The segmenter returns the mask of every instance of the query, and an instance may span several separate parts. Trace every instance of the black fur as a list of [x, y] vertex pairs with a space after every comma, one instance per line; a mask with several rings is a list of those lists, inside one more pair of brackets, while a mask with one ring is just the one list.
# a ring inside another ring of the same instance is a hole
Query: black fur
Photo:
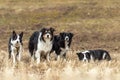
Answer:
[[102, 58], [104, 54], [105, 53], [106, 53], [105, 60], [109, 60], [107, 61], [111, 60], [110, 54], [105, 50], [90, 50], [90, 54], [92, 55], [94, 60], [103, 60], [103, 58]]
[[9, 55], [8, 57], [10, 60], [11, 56], [11, 45], [13, 44], [10, 43], [11, 39], [10, 37], [8, 44], [8, 49]]
[[[55, 35], [54, 38], [52, 51], [50, 52], [56, 51], [54, 52], [58, 55], [61, 55], [62, 49], [61, 48], [65, 49], [66, 48], [65, 43], [66, 42], [68, 42], [68, 47], [70, 48], [71, 43], [72, 41], [73, 33], [69, 33], [63, 32], [58, 35]], [[69, 37], [69, 40], [65, 40], [66, 35], [67, 36]], [[66, 51], [62, 56], [65, 58], [66, 56]]]
[[[103, 59], [107, 60], [109, 60], [107, 61], [111, 60], [110, 54], [105, 50], [103, 50], [97, 49], [99, 50], [89, 50], [77, 53], [76, 53], [79, 59], [79, 60], [83, 60], [84, 56], [83, 54], [85, 54], [86, 57], [88, 61], [91, 60], [91, 55], [94, 61], [97, 60], [105, 60]], [[103, 57], [104, 53], [105, 55], [104, 59], [103, 58]]]
[[28, 45], [29, 51], [31, 55], [32, 56], [34, 52], [34, 50], [37, 50], [37, 45], [38, 41], [39, 31], [37, 31], [33, 33], [29, 40], [29, 44]]
[[[12, 34], [9, 39], [8, 45], [8, 49], [9, 55], [8, 57], [10, 60], [12, 51], [14, 52], [13, 48], [12, 50], [12, 46], [15, 48], [16, 48], [17, 53], [16, 54], [17, 57], [19, 53], [20, 44], [22, 47], [23, 45], [22, 39], [23, 35], [23, 32], [21, 32], [21, 33], [17, 35], [18, 34], [14, 31], [13, 30]], [[16, 44], [19, 44], [19, 46], [16, 46]], [[12, 41], [17, 41], [15, 42], [10, 42]], [[18, 36], [19, 36], [19, 37], [18, 38]], [[14, 53], [14, 54], [15, 54], [15, 53]]]
[[[79, 59], [79, 60], [83, 60], [84, 56], [83, 53], [79, 52], [81, 53], [76, 53]], [[90, 61], [91, 57], [90, 58], [90, 53], [86, 52], [85, 55], [88, 61]]]
[[29, 51], [32, 57], [34, 53], [34, 51], [38, 50], [37, 49], [38, 40], [39, 34], [41, 31], [42, 33], [42, 34], [40, 38], [40, 41], [42, 41], [46, 42], [43, 36], [45, 35], [43, 34], [50, 33], [52, 35], [51, 42], [53, 39], [53, 32], [55, 31], [54, 28], [43, 28], [39, 31], [35, 31], [32, 35], [29, 40], [29, 44], [28, 45]]

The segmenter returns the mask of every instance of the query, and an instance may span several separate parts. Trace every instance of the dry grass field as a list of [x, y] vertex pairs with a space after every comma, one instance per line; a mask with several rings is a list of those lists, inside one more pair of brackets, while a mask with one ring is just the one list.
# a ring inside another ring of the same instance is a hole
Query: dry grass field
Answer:
[[[55, 80], [119, 80], [120, 76], [120, 1], [118, 0], [0, 0], [0, 80]], [[35, 62], [31, 61], [27, 46], [28, 46], [28, 41], [30, 36], [34, 31], [39, 30], [44, 27], [52, 27], [56, 29], [55, 34], [58, 34], [63, 31], [70, 32], [74, 33], [73, 41], [71, 47], [71, 48], [67, 55], [67, 61], [60, 61], [58, 62], [54, 60], [54, 54], [51, 54], [52, 58], [51, 62], [48, 62], [42, 61], [38, 66]], [[17, 31], [18, 33], [22, 31], [24, 32], [23, 42], [24, 44], [24, 51], [22, 55], [22, 59], [20, 63], [12, 64], [11, 60], [8, 60], [8, 54], [7, 50], [8, 44], [8, 40], [10, 35], [13, 30]], [[108, 62], [106, 61], [95, 62], [85, 63], [79, 61], [76, 55], [76, 52], [85, 50], [88, 49], [103, 49], [108, 50], [112, 58], [112, 60]]]

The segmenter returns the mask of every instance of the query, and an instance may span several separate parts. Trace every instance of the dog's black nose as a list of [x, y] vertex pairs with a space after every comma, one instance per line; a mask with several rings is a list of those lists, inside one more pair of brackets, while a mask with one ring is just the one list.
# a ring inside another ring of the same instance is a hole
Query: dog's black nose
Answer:
[[18, 44], [18, 41], [17, 42]]
[[67, 41], [69, 41], [69, 38], [67, 37], [64, 39]]
[[66, 40], [69, 40], [69, 38], [66, 38]]
[[49, 35], [47, 35], [47, 38], [49, 38]]

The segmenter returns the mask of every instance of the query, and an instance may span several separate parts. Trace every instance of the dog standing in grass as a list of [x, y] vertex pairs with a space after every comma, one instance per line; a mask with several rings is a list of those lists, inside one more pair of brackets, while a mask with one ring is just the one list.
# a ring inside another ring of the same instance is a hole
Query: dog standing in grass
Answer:
[[35, 31], [31, 36], [29, 40], [29, 46], [28, 44], [29, 51], [31, 55], [31, 57], [35, 57], [33, 58], [37, 60], [37, 64], [41, 63], [40, 62], [40, 58], [41, 60], [42, 55], [44, 55], [44, 58], [48, 60], [46, 61], [51, 61], [49, 60], [50, 56], [50, 52], [52, 48], [53, 44], [54, 34], [55, 29], [53, 28], [43, 28], [39, 31]]
[[59, 62], [60, 58], [63, 58], [66, 62], [66, 53], [69, 51], [71, 44], [73, 36], [73, 33], [65, 32], [60, 33], [59, 35], [55, 35], [54, 37], [53, 46], [51, 52], [51, 54], [54, 50], [56, 54], [56, 58]]
[[9, 56], [9, 60], [12, 56], [13, 62], [14, 63], [17, 61], [15, 60], [20, 61], [21, 60], [21, 56], [23, 49], [22, 36], [23, 38], [23, 32], [19, 33], [21, 34], [17, 34], [15, 33], [17, 32], [13, 31], [11, 36], [9, 40], [8, 46]]

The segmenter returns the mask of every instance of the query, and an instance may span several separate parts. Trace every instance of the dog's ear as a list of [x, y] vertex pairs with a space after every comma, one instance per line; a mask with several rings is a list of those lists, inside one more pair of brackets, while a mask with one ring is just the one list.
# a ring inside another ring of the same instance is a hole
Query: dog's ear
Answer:
[[50, 31], [54, 32], [56, 30], [54, 28], [50, 28]]
[[22, 31], [19, 35], [22, 39], [23, 36], [23, 33]]
[[61, 37], [63, 33], [60, 33], [60, 35]]
[[75, 35], [72, 33], [70, 33], [70, 36], [73, 37]]
[[75, 53], [78, 55], [79, 55], [79, 53]]
[[45, 32], [46, 28], [43, 28], [39, 31], [44, 32]]
[[16, 35], [16, 32], [13, 30], [12, 34], [15, 35]]
[[64, 32], [60, 33], [60, 35], [61, 39], [65, 39], [64, 38], [65, 33]]
[[66, 33], [62, 32], [61, 31], [60, 36], [62, 36]]
[[17, 35], [15, 31], [13, 30], [12, 34], [14, 38], [16, 35]]
[[14, 41], [17, 37], [17, 35], [15, 31], [13, 31], [12, 34], [12, 38]]

